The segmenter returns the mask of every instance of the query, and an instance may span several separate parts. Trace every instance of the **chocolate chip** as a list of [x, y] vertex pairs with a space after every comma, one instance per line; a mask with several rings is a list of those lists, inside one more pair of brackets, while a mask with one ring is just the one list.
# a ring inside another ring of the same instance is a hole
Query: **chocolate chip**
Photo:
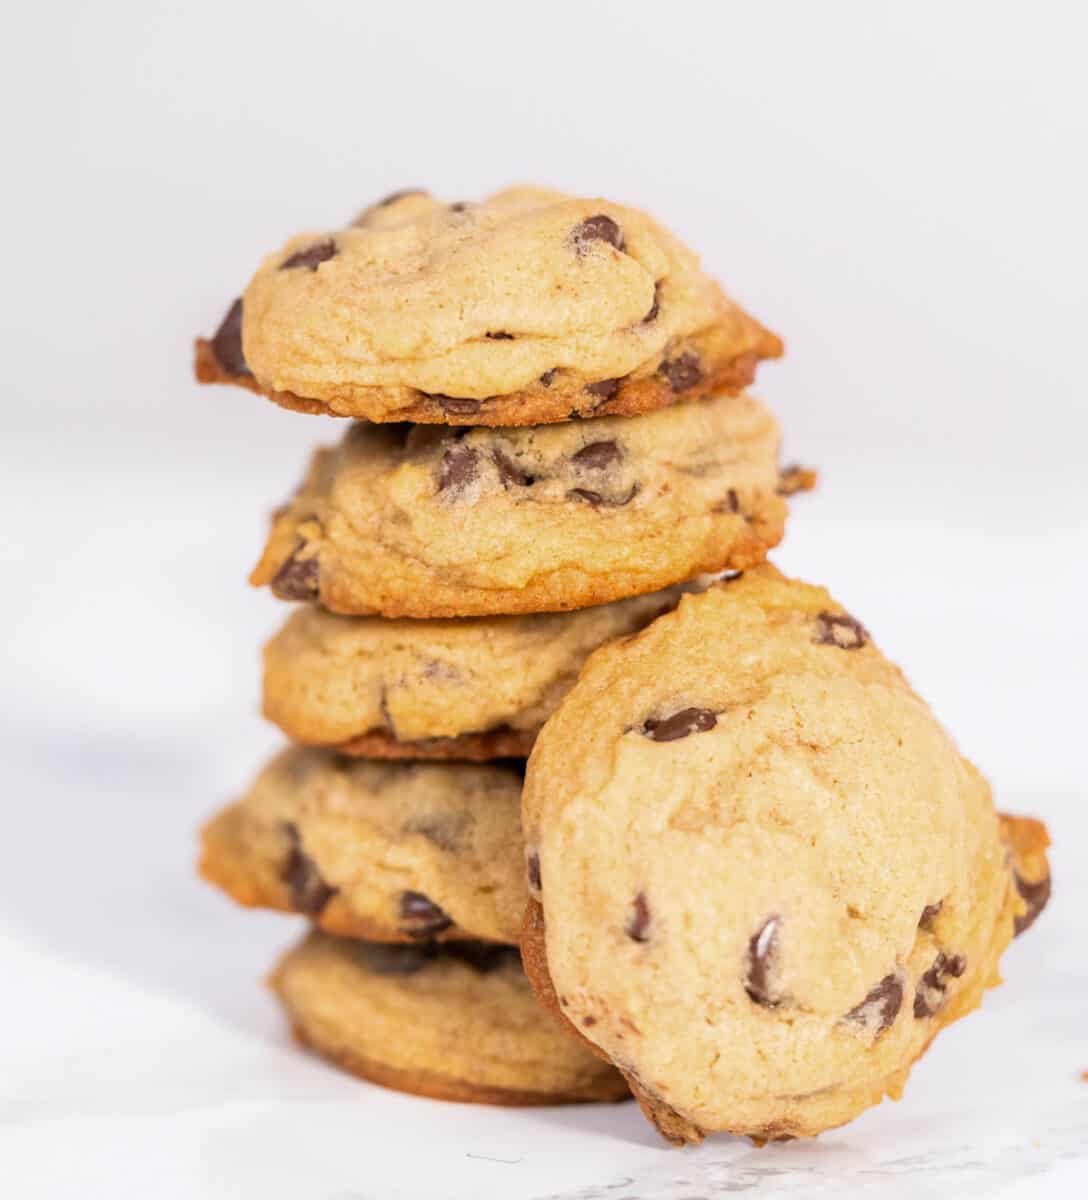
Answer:
[[[417, 195], [425, 196], [429, 194], [426, 190], [419, 188], [409, 188], [395, 191], [384, 197], [378, 201], [372, 206], [375, 208], [385, 208], [406, 197]], [[451, 206], [451, 208], [456, 208], [456, 206]]]
[[581, 488], [570, 489], [567, 493], [567, 498], [574, 498], [584, 501], [595, 508], [604, 507], [622, 507], [629, 503], [639, 491], [639, 484], [634, 483], [625, 495], [617, 497], [608, 497], [597, 491]]
[[587, 385], [585, 390], [590, 394], [604, 401], [613, 398], [619, 390], [621, 383], [621, 378], [609, 378]]
[[701, 382], [703, 375], [698, 356], [691, 352], [685, 352], [674, 359], [663, 361], [658, 368], [658, 373], [664, 377], [676, 393], [688, 390]]
[[375, 943], [345, 939], [371, 973], [381, 976], [405, 976], [417, 973], [437, 957], [434, 947]]
[[401, 918], [411, 925], [406, 931], [412, 937], [430, 937], [453, 926], [453, 920], [437, 905], [424, 894], [410, 890], [401, 893], [399, 909]]
[[427, 398], [438, 403], [444, 412], [459, 416], [477, 414], [482, 406], [482, 401], [470, 398], [461, 398], [440, 394], [432, 394], [424, 393]]
[[303, 851], [297, 826], [288, 822], [283, 829], [289, 841], [289, 851], [281, 870], [281, 879], [287, 886], [292, 906], [297, 911], [312, 916], [319, 915], [337, 890], [325, 882], [313, 860]]
[[869, 640], [868, 631], [854, 618], [848, 614], [834, 614], [824, 611], [817, 616], [816, 631], [814, 639], [815, 644], [829, 645], [846, 650], [855, 650], [864, 646]]
[[558, 368], [553, 368], [543, 373], [539, 378], [539, 382], [546, 388], [550, 387], [558, 372]]
[[580, 467], [593, 470], [603, 470], [622, 459], [623, 454], [615, 440], [605, 440], [588, 444], [571, 456], [571, 462]]
[[639, 892], [635, 897], [631, 907], [631, 911], [625, 926], [625, 931], [630, 939], [640, 943], [648, 942], [651, 919], [649, 907], [644, 892]]
[[642, 727], [642, 732], [658, 743], [682, 739], [692, 734], [713, 729], [717, 723], [717, 716], [712, 710], [690, 707], [678, 711], [665, 719], [647, 718]]
[[943, 906], [943, 899], [934, 904], [926, 905], [921, 914], [918, 924], [921, 929], [930, 931], [936, 918], [939, 914]]
[[317, 270], [318, 265], [336, 256], [338, 252], [337, 244], [331, 239], [326, 239], [293, 254], [281, 264], [279, 270], [285, 270], [305, 267], [313, 271]]
[[1040, 880], [1034, 883], [1027, 882], [1018, 875], [1014, 875], [1017, 890], [1027, 906], [1026, 912], [1014, 918], [1014, 936], [1018, 936], [1032, 925], [1048, 903], [1051, 893], [1051, 879], [1049, 873]]
[[215, 357], [219, 365], [226, 373], [237, 376], [251, 376], [252, 374], [245, 360], [242, 345], [243, 300], [239, 297], [233, 303], [212, 338], [211, 345]]
[[440, 951], [441, 956], [459, 961], [482, 974], [486, 974], [518, 960], [519, 954], [517, 947], [469, 940], [444, 943]]
[[526, 864], [527, 866], [527, 876], [530, 889], [540, 892], [542, 884], [540, 859], [538, 852], [534, 851], [527, 856]]
[[593, 1015], [588, 1015], [583, 1018], [583, 1026], [589, 1028], [596, 1024], [596, 1019]]
[[496, 332], [489, 332], [485, 333], [485, 338], [492, 340], [514, 340], [514, 335], [507, 332], [500, 331]]
[[613, 219], [604, 214], [599, 214], [588, 218], [575, 227], [569, 235], [570, 243], [579, 254], [584, 254], [593, 241], [604, 241], [620, 251], [624, 250], [624, 239], [621, 229]]
[[660, 302], [661, 282], [655, 283], [653, 304], [642, 320], [641, 324], [648, 324], [654, 321], [659, 314]]
[[441, 461], [438, 486], [440, 491], [456, 491], [463, 490], [477, 478], [479, 457], [478, 452], [469, 446], [457, 445], [445, 451]]
[[271, 581], [270, 586], [272, 592], [278, 599], [295, 602], [309, 602], [317, 598], [319, 591], [319, 566], [316, 554], [303, 560], [298, 556], [307, 543], [300, 540], [290, 556], [279, 569]]
[[535, 477], [521, 468], [501, 449], [497, 447], [492, 450], [492, 458], [497, 470], [500, 480], [505, 488], [513, 486], [529, 486], [535, 481]]
[[749, 940], [745, 986], [746, 993], [753, 1002], [766, 1007], [777, 1007], [784, 999], [775, 980], [778, 968], [779, 946], [779, 937], [782, 921], [779, 915], [771, 914]]
[[778, 495], [789, 496], [798, 492], [811, 490], [816, 484], [817, 474], [814, 469], [792, 464], [780, 470], [776, 491]]
[[735, 488], [729, 488], [725, 497], [714, 506], [712, 511], [716, 513], [739, 513], [740, 509], [738, 493]]
[[914, 999], [913, 1010], [916, 1020], [934, 1015], [943, 1005], [946, 998], [947, 982], [948, 978], [960, 978], [966, 969], [966, 959], [960, 955], [948, 956], [942, 951], [937, 954], [932, 965], [920, 978]]
[[450, 204], [448, 207], [449, 212], [459, 214], [465, 212], [469, 206], [466, 202], [456, 202]]
[[844, 1019], [874, 1029], [874, 1036], [878, 1036], [887, 1030], [894, 1023], [902, 1004], [904, 991], [903, 984], [899, 976], [893, 973], [888, 975], [872, 988], [861, 1003], [847, 1013]]

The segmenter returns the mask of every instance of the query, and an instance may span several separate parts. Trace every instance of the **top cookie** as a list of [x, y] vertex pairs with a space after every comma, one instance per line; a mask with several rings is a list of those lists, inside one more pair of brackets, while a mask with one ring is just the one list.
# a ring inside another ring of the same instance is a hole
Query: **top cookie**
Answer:
[[673, 1141], [697, 1141], [705, 1131], [723, 1130], [763, 1139], [815, 1134], [853, 1117], [886, 1094], [898, 1096], [912, 1063], [944, 1025], [970, 1011], [999, 979], [998, 962], [1019, 917], [1022, 928], [1046, 898], [1045, 830], [1023, 823], [1003, 838], [988, 787], [861, 625], [821, 589], [790, 580], [766, 565], [682, 601], [642, 632], [597, 650], [536, 741], [523, 790], [522, 816], [532, 903], [521, 943], [529, 977], [589, 1042], [623, 1070], [651, 1119]]
[[500, 192], [478, 204], [446, 204], [420, 191], [398, 193], [365, 210], [346, 230], [298, 235], [265, 260], [212, 339], [197, 341], [196, 376], [202, 382], [227, 382], [249, 387], [292, 409], [377, 421], [504, 426], [559, 422], [578, 416], [640, 413], [713, 391], [738, 391], [752, 381], [758, 360], [780, 356], [781, 341], [733, 303], [701, 269], [696, 256], [648, 215], [601, 199], [582, 199], [527, 186]]

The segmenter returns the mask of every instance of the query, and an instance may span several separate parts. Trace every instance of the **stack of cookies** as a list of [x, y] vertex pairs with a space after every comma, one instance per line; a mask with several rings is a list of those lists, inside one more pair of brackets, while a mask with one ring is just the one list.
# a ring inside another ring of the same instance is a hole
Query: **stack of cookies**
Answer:
[[512, 1105], [619, 1099], [632, 1091], [665, 1137], [683, 1143], [723, 1129], [762, 1140], [820, 1132], [897, 1090], [939, 1027], [977, 1004], [1014, 929], [1032, 921], [1049, 893], [1045, 832], [1039, 823], [996, 816], [985, 784], [862, 628], [822, 590], [786, 580], [763, 560], [783, 536], [787, 494], [812, 485], [811, 472], [779, 469], [776, 421], [743, 387], [782, 344], [722, 293], [685, 246], [641, 211], [523, 187], [475, 204], [444, 204], [422, 192], [401, 192], [364, 211], [347, 229], [297, 236], [265, 261], [212, 338], [197, 343], [197, 378], [240, 385], [300, 411], [354, 418], [337, 447], [318, 450], [297, 493], [279, 510], [251, 581], [298, 605], [265, 650], [264, 711], [294, 742], [204, 831], [202, 873], [239, 902], [306, 914], [314, 931], [277, 966], [272, 979], [299, 1039], [348, 1069], [383, 1085], [442, 1098]]

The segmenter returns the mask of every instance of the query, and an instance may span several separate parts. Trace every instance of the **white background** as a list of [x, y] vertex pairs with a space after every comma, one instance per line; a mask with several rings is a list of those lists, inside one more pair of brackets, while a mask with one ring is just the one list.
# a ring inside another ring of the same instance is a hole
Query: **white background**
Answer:
[[[1088, 1011], [1085, 819], [1086, 400], [1082, 369], [1088, 307], [1085, 20], [1077, 3], [546, 3], [143, 3], [23, 5], [7, 14], [0, 76], [3, 147], [0, 733], [4, 818], [0, 849], [0, 1195], [16, 1197], [381, 1197], [704, 1196], [744, 1189], [794, 1195], [1083, 1195], [1088, 1185]], [[196, 388], [189, 379], [190, 337], [211, 330], [262, 254], [294, 231], [338, 226], [373, 197], [418, 184], [456, 201], [517, 181], [536, 181], [645, 206], [694, 244], [730, 291], [787, 339], [790, 355], [758, 381], [786, 428], [786, 456], [821, 467], [821, 492], [799, 500], [780, 565], [829, 586], [872, 630], [992, 778], [1002, 807], [1045, 815], [1055, 838], [1056, 901], [1005, 962], [1008, 983], [920, 1064], [904, 1098], [817, 1142], [760, 1151], [723, 1137], [684, 1155], [661, 1150], [632, 1108], [505, 1113], [408, 1099], [343, 1078], [291, 1050], [259, 977], [295, 927], [270, 915], [237, 912], [191, 877], [198, 820], [239, 789], [277, 739], [256, 717], [257, 648], [284, 610], [244, 585], [269, 509], [291, 489], [312, 443], [337, 432], [330, 422], [285, 413], [240, 391]]]

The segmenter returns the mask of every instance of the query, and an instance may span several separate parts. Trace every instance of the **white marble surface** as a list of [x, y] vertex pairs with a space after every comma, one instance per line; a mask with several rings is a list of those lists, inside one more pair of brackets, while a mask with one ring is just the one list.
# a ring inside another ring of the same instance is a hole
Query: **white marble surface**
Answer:
[[[1085, 12], [1077, 5], [975, 4], [698, 5], [601, 2], [551, 0], [528, 39], [509, 6], [225, 3], [130, 0], [100, 7], [73, 3], [25, 7], [4, 73], [7, 235], [0, 318], [5, 383], [0, 409], [0, 790], [0, 1196], [14, 1200], [460, 1200], [693, 1200], [710, 1196], [1085, 1197], [1088, 1183], [1088, 805], [1084, 782], [1088, 504], [1084, 386]], [[821, 493], [799, 500], [780, 564], [828, 585], [873, 631], [992, 779], [1001, 806], [1046, 817], [1055, 839], [1053, 905], [1004, 962], [1007, 981], [974, 1016], [946, 1032], [916, 1070], [904, 1097], [819, 1140], [758, 1150], [724, 1137], [688, 1153], [663, 1149], [632, 1106], [516, 1112], [439, 1104], [367, 1087], [295, 1051], [259, 978], [298, 930], [291, 920], [236, 910], [192, 877], [196, 825], [242, 785], [277, 739], [256, 717], [257, 647], [283, 610], [243, 584], [265, 520], [331, 423], [284, 413], [238, 392], [193, 389], [186, 378], [189, 333], [210, 326], [255, 260], [287, 230], [340, 222], [368, 198], [417, 181], [458, 199], [521, 177], [642, 201], [698, 244], [711, 268], [790, 341], [790, 357], [760, 380], [787, 430], [787, 454], [823, 468]]]

